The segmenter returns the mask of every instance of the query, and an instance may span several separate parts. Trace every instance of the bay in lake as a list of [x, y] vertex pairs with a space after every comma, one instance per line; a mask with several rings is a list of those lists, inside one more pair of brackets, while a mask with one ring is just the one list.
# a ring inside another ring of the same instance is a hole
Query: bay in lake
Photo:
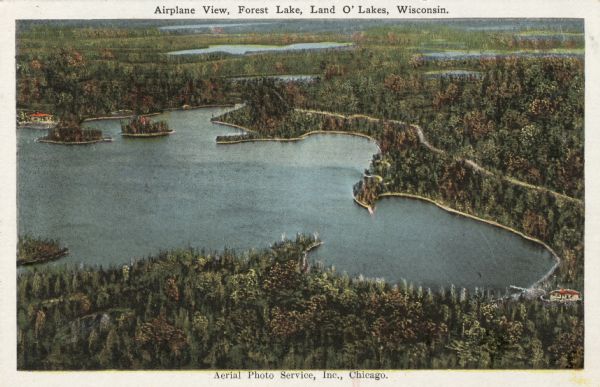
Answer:
[[483, 223], [448, 213], [431, 204], [409, 199], [392, 198], [379, 201], [375, 214], [371, 215], [352, 201], [352, 187], [377, 151], [376, 144], [366, 139], [342, 135], [318, 135], [293, 143], [264, 142], [217, 146], [214, 139], [218, 135], [238, 133], [234, 129], [210, 123], [210, 118], [226, 111], [220, 108], [188, 111], [173, 111], [152, 119], [167, 119], [176, 133], [171, 136], [151, 139], [127, 139], [120, 136], [119, 121], [93, 121], [85, 125], [101, 129], [116, 141], [85, 146], [65, 146], [35, 143], [40, 131], [18, 130], [18, 232], [58, 239], [71, 251], [69, 256], [46, 265], [76, 264], [97, 265], [123, 264], [168, 249], [188, 246], [219, 250], [225, 247], [238, 249], [263, 248], [285, 235], [292, 237], [298, 232], [310, 233], [317, 232], [325, 243], [310, 258], [335, 266], [338, 272], [382, 278], [393, 282], [402, 280], [433, 287], [452, 284], [471, 288], [475, 286], [502, 289], [509, 285], [528, 286], [545, 274], [555, 262], [545, 249], [514, 234]]

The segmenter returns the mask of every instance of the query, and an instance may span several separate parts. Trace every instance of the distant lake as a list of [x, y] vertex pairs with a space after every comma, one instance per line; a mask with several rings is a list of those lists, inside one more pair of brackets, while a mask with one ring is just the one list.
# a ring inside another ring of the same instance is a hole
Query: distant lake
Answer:
[[192, 247], [220, 250], [226, 247], [237, 249], [263, 248], [285, 236], [292, 237], [297, 233], [318, 233], [324, 244], [311, 254], [311, 259], [335, 266], [336, 271], [397, 282], [403, 280], [436, 288], [449, 285], [503, 289], [508, 285], [529, 286], [544, 275], [555, 262], [545, 249], [508, 231], [447, 212], [431, 204], [411, 199], [387, 198], [379, 201], [373, 216], [352, 201], [352, 188], [379, 148], [369, 139], [340, 135], [316, 135], [295, 143], [263, 142], [223, 145], [215, 144], [216, 135], [240, 133], [234, 129], [210, 123], [210, 118], [226, 110], [213, 108], [187, 111], [175, 111], [151, 118], [167, 120], [176, 133], [167, 137], [148, 139], [122, 139], [118, 120], [93, 121], [85, 125], [102, 129], [115, 142], [81, 146], [65, 146], [35, 143], [40, 131], [18, 130], [18, 232], [58, 239], [70, 249], [70, 255], [49, 265], [114, 265], [128, 263], [166, 249]]
[[515, 35], [516, 40], [552, 40], [556, 41], [575, 40], [582, 41], [583, 43], [584, 38], [584, 34], [577, 34], [573, 33], [567, 34], [537, 33], [524, 33]]
[[444, 70], [440, 71], [434, 71], [426, 72], [425, 75], [430, 78], [480, 78], [484, 75], [482, 73], [477, 71], [461, 70]]
[[244, 55], [250, 53], [262, 52], [281, 51], [314, 50], [318, 50], [347, 47], [352, 45], [352, 43], [326, 42], [315, 42], [313, 43], [299, 43], [279, 46], [275, 45], [256, 45], [248, 44], [226, 45], [212, 45], [207, 48], [185, 50], [169, 52], [170, 55], [195, 55], [213, 53], [224, 53], [236, 55]]
[[318, 80], [320, 77], [320, 75], [314, 75], [292, 74], [285, 75], [277, 75], [257, 76], [235, 77], [230, 78], [231, 80], [236, 81], [244, 81], [249, 80], [266, 78], [280, 80], [286, 82], [309, 82]]
[[464, 51], [450, 51], [428, 52], [422, 52], [422, 56], [427, 60], [463, 60], [484, 58], [507, 57], [515, 56], [522, 57], [583, 57], [583, 50], [577, 51], [522, 51], [506, 52], [502, 51], [500, 52], [486, 51], [482, 52]]

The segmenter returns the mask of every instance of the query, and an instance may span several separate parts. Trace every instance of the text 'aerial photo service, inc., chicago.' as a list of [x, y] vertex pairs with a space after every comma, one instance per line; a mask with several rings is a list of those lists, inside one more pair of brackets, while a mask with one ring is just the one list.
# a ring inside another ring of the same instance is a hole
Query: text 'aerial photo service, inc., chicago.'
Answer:
[[[213, 380], [386, 380], [395, 369], [582, 369], [584, 362], [584, 108], [585, 39], [583, 19], [396, 19], [391, 16], [424, 8], [355, 6], [347, 12], [391, 15], [387, 18], [277, 19], [283, 14], [344, 13], [347, 6], [226, 6], [171, 7], [152, 4], [158, 19], [16, 20], [17, 269], [16, 336], [17, 370], [207, 370]], [[234, 19], [239, 13], [268, 14], [268, 18]], [[446, 9], [434, 7], [421, 13], [445, 13]], [[205, 19], [214, 12], [226, 18]]]

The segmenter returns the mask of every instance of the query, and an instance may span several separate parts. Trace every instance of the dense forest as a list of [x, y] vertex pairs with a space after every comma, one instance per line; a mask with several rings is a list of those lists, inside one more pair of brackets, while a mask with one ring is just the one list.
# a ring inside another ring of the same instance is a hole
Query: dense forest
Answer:
[[569, 368], [583, 366], [583, 307], [580, 303], [548, 305], [538, 301], [498, 299], [483, 290], [471, 292], [452, 288], [435, 290], [350, 278], [323, 267], [307, 264], [305, 250], [318, 242], [312, 237], [298, 235], [296, 240], [275, 243], [270, 249], [243, 253], [185, 250], [168, 252], [128, 265], [103, 269], [48, 269], [20, 274], [18, 284], [18, 369], [179, 369], [196, 368], [245, 369], [249, 368], [318, 369], [357, 368], [380, 369], [409, 368]]
[[[584, 291], [584, 81], [583, 36], [578, 30], [566, 31], [559, 40], [538, 31], [470, 31], [431, 23], [381, 26], [341, 33], [166, 33], [150, 27], [87, 27], [33, 23], [17, 33], [17, 108], [50, 112], [77, 136], [82, 120], [127, 109], [139, 115], [175, 108], [244, 102], [244, 106], [213, 119], [249, 129], [244, 134], [217, 137], [219, 144], [263, 138], [297, 138], [314, 131], [344, 131], [370, 136], [381, 149], [354, 188], [355, 199], [374, 208], [380, 198], [397, 193], [414, 195], [510, 228], [549, 246], [561, 260], [555, 273], [536, 286], [546, 291], [562, 286]], [[39, 268], [18, 274], [18, 365], [19, 369], [261, 368], [583, 368], [583, 303], [550, 303], [526, 293], [515, 299], [480, 290], [416, 288], [412, 285], [353, 279], [307, 260], [305, 250], [318, 241], [300, 234], [297, 239], [274, 244], [269, 250], [243, 252], [170, 251], [123, 267]], [[218, 53], [203, 55], [168, 55], [170, 51], [196, 48], [216, 44], [284, 44], [323, 41], [353, 42], [351, 49], [233, 55]], [[274, 75], [313, 74], [312, 81], [278, 80]], [[463, 55], [432, 55], [463, 50]]]
[[[413, 63], [420, 70], [400, 69], [386, 75], [382, 82], [377, 82], [377, 73], [358, 77], [342, 77], [328, 85], [328, 90], [344, 90], [344, 100], [328, 98], [328, 91], [309, 92], [304, 99], [306, 107], [337, 112], [366, 114], [388, 119], [395, 119], [422, 126], [427, 136], [435, 146], [471, 158], [492, 169], [535, 185], [541, 185], [576, 198], [583, 198], [583, 120], [584, 64], [582, 58], [568, 57], [525, 57], [510, 56], [460, 61], [444, 60], [433, 64], [429, 61]], [[444, 76], [433, 78], [427, 76], [428, 69], [458, 66], [478, 70], [481, 78]]]
[[151, 120], [145, 117], [141, 116], [136, 116], [130, 121], [126, 123], [121, 123], [122, 134], [127, 135], [152, 135], [167, 134], [173, 132], [169, 128], [168, 123], [165, 121], [152, 122]]

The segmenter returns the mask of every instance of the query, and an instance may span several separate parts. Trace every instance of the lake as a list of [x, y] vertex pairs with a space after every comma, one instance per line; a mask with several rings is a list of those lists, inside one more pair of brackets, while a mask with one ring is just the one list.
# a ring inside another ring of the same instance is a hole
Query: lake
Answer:
[[539, 58], [558, 57], [583, 57], [584, 55], [583, 50], [577, 49], [571, 50], [538, 51], [510, 51], [505, 52], [485, 51], [481, 52], [469, 51], [449, 51], [429, 52], [423, 51], [422, 55], [425, 60], [459, 60], [482, 59], [487, 59], [513, 57]]
[[261, 45], [245, 44], [223, 45], [211, 45], [206, 48], [185, 50], [169, 52], [170, 55], [196, 55], [212, 53], [225, 53], [235, 55], [244, 55], [250, 53], [256, 53], [278, 51], [318, 50], [348, 47], [353, 43], [324, 42], [316, 42], [314, 43], [299, 43], [279, 46], [275, 45]]
[[584, 35], [576, 33], [555, 34], [549, 33], [522, 33], [514, 36], [516, 40], [539, 40], [537, 41], [543, 40], [558, 41], [575, 40], [583, 42], [584, 40]]
[[446, 70], [430, 71], [425, 73], [425, 76], [429, 78], [447, 78], [478, 79], [483, 77], [483, 73], [476, 71], [465, 70], [461, 70], [457, 69], [458, 70]]
[[244, 81], [264, 79], [265, 78], [279, 80], [285, 82], [312, 82], [316, 81], [320, 79], [320, 75], [291, 74], [286, 74], [284, 75], [277, 75], [257, 76], [235, 77], [230, 78], [231, 80], [236, 81]]
[[336, 271], [385, 279], [394, 282], [403, 280], [436, 288], [449, 285], [503, 289], [508, 285], [529, 286], [544, 275], [555, 263], [547, 250], [510, 232], [447, 212], [431, 204], [411, 199], [391, 198], [380, 200], [373, 216], [352, 201], [352, 187], [379, 148], [368, 139], [343, 135], [317, 135], [295, 143], [265, 142], [219, 145], [214, 142], [217, 135], [240, 133], [234, 129], [210, 123], [210, 118], [223, 113], [226, 109], [212, 108], [187, 111], [175, 111], [151, 118], [167, 120], [176, 133], [171, 136], [151, 139], [129, 139], [120, 137], [119, 120], [92, 121], [85, 125], [102, 129], [115, 142], [81, 146], [66, 146], [36, 143], [40, 131], [18, 130], [18, 229], [20, 233], [59, 239], [72, 252], [69, 256], [46, 265], [74, 264], [97, 265], [123, 264], [167, 249], [191, 246], [218, 250], [228, 247], [238, 249], [263, 248], [285, 236], [293, 237], [298, 232], [319, 234], [324, 243], [310, 257], [336, 267]]

